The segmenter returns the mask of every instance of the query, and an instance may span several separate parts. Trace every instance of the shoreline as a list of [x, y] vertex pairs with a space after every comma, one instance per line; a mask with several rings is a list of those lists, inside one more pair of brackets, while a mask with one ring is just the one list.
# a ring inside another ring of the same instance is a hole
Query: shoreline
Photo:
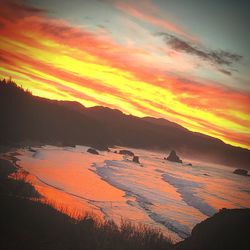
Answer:
[[[89, 211], [89, 206], [92, 205], [96, 208], [93, 210], [106, 219], [114, 219], [118, 225], [123, 216], [134, 216], [132, 217], [126, 217], [134, 223], [141, 223], [149, 225], [155, 228], [161, 228], [165, 235], [176, 234], [173, 238], [177, 242], [189, 236], [196, 224], [208, 217], [195, 207], [190, 206], [176, 189], [176, 185], [178, 186], [186, 183], [186, 177], [191, 178], [189, 182], [192, 193], [197, 193], [197, 197], [201, 196], [201, 199], [193, 197], [195, 204], [202, 199], [206, 200], [207, 196], [202, 196], [203, 189], [194, 189], [207, 186], [194, 184], [199, 181], [198, 177], [207, 182], [212, 179], [219, 182], [221, 187], [222, 178], [220, 178], [223, 169], [218, 169], [220, 174], [216, 177], [217, 171], [208, 175], [204, 175], [204, 171], [210, 171], [208, 165], [199, 170], [200, 167], [192, 166], [181, 166], [174, 164], [170, 166], [168, 162], [164, 163], [161, 159], [162, 155], [155, 152], [151, 155], [149, 151], [128, 148], [141, 157], [143, 165], [146, 164], [143, 168], [139, 167], [128, 159], [124, 160], [122, 155], [109, 152], [102, 152], [97, 156], [87, 153], [87, 146], [65, 147], [61, 147], [49, 145], [41, 148], [32, 148], [26, 147], [24, 155], [27, 160], [28, 165], [22, 165], [26, 170], [30, 170], [37, 180], [39, 187], [42, 181], [47, 188], [56, 191], [57, 199], [63, 202], [66, 198], [66, 207], [72, 206], [76, 198], [80, 203], [87, 202], [84, 211]], [[88, 188], [95, 188], [96, 180], [98, 183], [99, 178], [107, 184], [125, 193], [126, 204], [129, 206], [129, 210], [117, 202], [111, 202], [107, 203], [107, 197], [102, 197], [105, 193], [105, 189], [97, 189], [103, 191], [97, 195], [104, 199], [99, 201], [95, 193], [88, 193]], [[165, 173], [176, 174], [177, 182], [169, 183], [161, 178], [161, 186], [158, 191], [160, 177]], [[222, 207], [234, 208], [233, 201], [231, 203], [220, 200], [216, 208], [217, 213]], [[94, 180], [91, 180], [85, 176], [90, 171], [96, 175]], [[240, 178], [233, 176], [227, 171], [225, 178]], [[172, 188], [176, 193], [176, 197], [171, 198]], [[164, 208], [158, 207], [158, 200], [161, 204], [165, 204]], [[74, 157], [81, 157], [75, 161], [71, 162]], [[173, 206], [179, 207], [179, 210], [173, 210]], [[153, 165], [149, 167], [151, 157]], [[155, 193], [154, 198], [150, 194], [151, 192]], [[80, 176], [80, 171], [84, 173], [84, 176]], [[70, 174], [78, 172], [77, 176]], [[129, 173], [129, 179], [124, 178]], [[156, 177], [158, 185], [154, 184]], [[164, 170], [159, 173], [158, 168]], [[46, 197], [46, 190], [42, 190]], [[66, 158], [67, 154], [72, 158]], [[211, 171], [217, 170], [212, 167]], [[243, 204], [248, 202], [242, 200]], [[134, 181], [130, 181], [132, 176]], [[63, 194], [63, 198], [58, 194]], [[172, 206], [168, 210], [168, 205]], [[76, 169], [75, 164], [79, 165]], [[88, 181], [86, 184], [85, 177]], [[175, 202], [179, 202], [175, 206]], [[70, 196], [70, 203], [68, 199]], [[145, 218], [140, 215], [146, 216]]]
[[[12, 148], [11, 151], [0, 154], [0, 159], [2, 158], [7, 161], [11, 163], [17, 170], [13, 179], [22, 180], [24, 174], [26, 180], [41, 196], [37, 201], [51, 206], [55, 209], [73, 218], [83, 217], [86, 214], [91, 214], [99, 220], [103, 220], [103, 214], [92, 206], [92, 204], [87, 205], [85, 203], [89, 201], [83, 197], [74, 195], [75, 194], [68, 193], [64, 190], [50, 184], [44, 181], [37, 176], [29, 172], [23, 168], [17, 163], [20, 159], [17, 156], [23, 155], [18, 152], [19, 148]], [[23, 150], [31, 151], [30, 146], [20, 148]], [[77, 209], [73, 204], [81, 204], [82, 209]], [[79, 199], [79, 202], [76, 202], [73, 198], [71, 199], [72, 196]], [[68, 200], [66, 203], [62, 200]], [[32, 147], [37, 147], [36, 145]]]
[[[9, 174], [13, 174], [19, 167], [15, 166], [17, 159], [12, 151], [10, 155], [0, 155], [0, 178], [6, 181], [2, 181], [0, 187], [0, 194], [2, 202], [0, 217], [4, 216], [1, 225], [7, 227], [3, 235], [3, 239], [0, 244], [3, 249], [29, 249], [27, 248], [36, 249], [38, 245], [43, 246], [44, 237], [50, 237], [48, 244], [55, 246], [55, 244], [62, 244], [68, 247], [62, 249], [72, 249], [70, 246], [77, 245], [74, 249], [81, 249], [83, 242], [89, 242], [88, 244], [92, 245], [91, 249], [99, 249], [98, 245], [105, 243], [106, 247], [101, 249], [120, 249], [119, 245], [124, 249], [147, 249], [148, 243], [154, 249], [172, 249], [172, 244], [170, 240], [166, 238], [158, 231], [145, 226], [137, 226], [125, 221], [124, 220], [119, 228], [113, 221], [100, 221], [96, 215], [87, 211], [82, 215], [70, 216], [67, 209], [62, 208], [58, 209], [50, 203], [45, 203], [40, 199], [34, 199], [28, 195], [8, 194], [9, 189], [8, 184], [4, 190], [2, 185], [9, 182], [14, 184], [21, 180], [9, 178]], [[26, 227], [27, 223], [25, 223], [26, 217], [29, 221], [29, 224], [34, 224], [34, 229], [28, 234], [31, 240], [25, 241], [25, 237], [22, 241], [18, 235], [22, 235], [22, 227]], [[42, 223], [44, 223], [46, 235], [40, 233]], [[60, 233], [64, 235], [58, 238], [57, 236], [51, 238], [51, 235]], [[135, 238], [140, 237], [145, 238], [145, 242], [141, 242]], [[6, 170], [6, 180], [2, 174], [2, 169]], [[38, 237], [42, 237], [40, 241], [34, 240], [33, 236]], [[127, 238], [127, 234], [126, 230], [131, 233], [131, 238]], [[15, 221], [24, 221], [18, 223], [18, 226], [15, 230], [16, 225]], [[86, 236], [79, 234], [81, 231], [87, 233]], [[56, 225], [64, 224], [57, 229], [52, 229], [59, 226]], [[157, 240], [150, 240], [154, 236]], [[92, 237], [89, 233], [95, 234]], [[76, 229], [78, 233], [74, 234]], [[19, 247], [13, 247], [14, 244]], [[40, 220], [39, 224], [35, 224]], [[18, 232], [17, 236], [14, 232]], [[27, 183], [28, 187], [31, 184]], [[12, 238], [12, 241], [7, 239]], [[112, 248], [116, 245], [118, 247]], [[54, 249], [53, 247], [48, 249]], [[160, 246], [165, 246], [164, 248]], [[42, 249], [47, 249], [46, 247]]]

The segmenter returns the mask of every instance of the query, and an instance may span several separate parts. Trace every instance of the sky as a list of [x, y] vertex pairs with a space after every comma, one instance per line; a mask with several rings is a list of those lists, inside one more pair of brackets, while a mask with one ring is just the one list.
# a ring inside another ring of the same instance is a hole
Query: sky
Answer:
[[0, 78], [12, 78], [17, 84], [39, 96], [52, 99], [77, 101], [87, 107], [99, 105], [121, 110], [122, 112], [140, 117], [149, 116], [168, 119], [194, 131], [200, 132], [220, 139], [229, 144], [250, 149], [250, 35], [249, 31], [250, 15], [250, 1], [214, 0], [209, 1], [187, 0], [142, 0], [138, 1], [108, 0], [73, 0], [69, 1], [51, 0], [0, 0]]

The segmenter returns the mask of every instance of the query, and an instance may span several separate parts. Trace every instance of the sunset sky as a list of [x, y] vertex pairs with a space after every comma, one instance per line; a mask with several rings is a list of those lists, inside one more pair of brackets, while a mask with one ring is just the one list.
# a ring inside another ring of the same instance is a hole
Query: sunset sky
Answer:
[[250, 37], [249, 33], [250, 15], [250, 2], [245, 1], [221, 0], [202, 1], [194, 0], [140, 0], [136, 1], [110, 0], [73, 0], [69, 1], [51, 0], [0, 0], [0, 78], [12, 78], [17, 84], [29, 89], [35, 95], [53, 99], [78, 101], [87, 107], [100, 105], [118, 109], [126, 113], [141, 117], [148, 116], [163, 118], [176, 122], [193, 131], [201, 132], [221, 139], [230, 144], [250, 148]]

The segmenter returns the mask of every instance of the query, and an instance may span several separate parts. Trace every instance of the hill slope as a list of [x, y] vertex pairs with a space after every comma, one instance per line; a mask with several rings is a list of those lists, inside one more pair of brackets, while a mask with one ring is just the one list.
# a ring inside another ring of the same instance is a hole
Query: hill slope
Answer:
[[0, 140], [2, 144], [24, 141], [32, 141], [44, 143], [60, 143], [64, 145], [77, 144], [81, 144], [92, 145], [98, 147], [103, 147], [110, 143], [107, 136], [107, 132], [104, 126], [97, 121], [79, 112], [75, 106], [70, 103], [71, 109], [68, 108], [69, 104], [66, 105], [62, 102], [54, 101], [33, 96], [28, 92], [26, 92], [12, 83], [5, 83], [1, 82], [0, 87], [0, 113], [1, 117], [0, 130]]
[[0, 132], [0, 140], [1, 144], [24, 141], [35, 141], [45, 143], [78, 144], [91, 145], [100, 148], [104, 148], [111, 145], [116, 145], [152, 149], [170, 150], [175, 148], [181, 156], [200, 159], [204, 159], [214, 162], [232, 166], [249, 168], [250, 151], [242, 148], [236, 147], [226, 144], [220, 140], [200, 133], [192, 132], [177, 124], [163, 119], [148, 118], [140, 118], [130, 115], [125, 115], [121, 111], [99, 106], [87, 108], [76, 102], [60, 101], [55, 101], [33, 96], [29, 93], [18, 87], [13, 83], [7, 83], [1, 80], [0, 85], [0, 113], [1, 117]]
[[196, 225], [193, 229], [190, 237], [181, 242], [176, 246], [176, 250], [184, 250], [188, 249], [197, 250], [221, 250], [225, 249], [230, 250], [230, 249], [234, 250], [236, 249], [245, 250], [250, 249], [250, 245], [248, 232], [250, 224], [250, 209], [222, 209], [220, 212]]

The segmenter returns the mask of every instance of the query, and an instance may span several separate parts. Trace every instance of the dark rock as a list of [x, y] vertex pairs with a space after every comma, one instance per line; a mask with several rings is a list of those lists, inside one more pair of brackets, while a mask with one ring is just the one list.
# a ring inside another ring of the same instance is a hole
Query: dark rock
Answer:
[[196, 225], [193, 229], [190, 237], [186, 238], [184, 241], [180, 242], [175, 245], [174, 249], [179, 250], [225, 250], [223, 249], [229, 250], [233, 249], [234, 250], [238, 249], [245, 250], [250, 249], [249, 237], [250, 217], [250, 209], [228, 209], [222, 208], [218, 213]]
[[192, 163], [187, 163], [186, 166], [192, 166]]
[[87, 150], [87, 152], [92, 154], [99, 155], [99, 153], [96, 149], [90, 148]]
[[119, 153], [120, 154], [132, 156], [134, 156], [134, 153], [128, 150], [120, 150]]
[[232, 173], [245, 176], [249, 176], [248, 173], [248, 171], [243, 169], [237, 169]]
[[180, 163], [182, 163], [182, 160], [179, 158], [174, 150], [172, 150], [167, 158], [163, 158], [169, 161]]
[[133, 162], [140, 164], [138, 163], [140, 163], [139, 160], [139, 156], [134, 156], [133, 158]]

